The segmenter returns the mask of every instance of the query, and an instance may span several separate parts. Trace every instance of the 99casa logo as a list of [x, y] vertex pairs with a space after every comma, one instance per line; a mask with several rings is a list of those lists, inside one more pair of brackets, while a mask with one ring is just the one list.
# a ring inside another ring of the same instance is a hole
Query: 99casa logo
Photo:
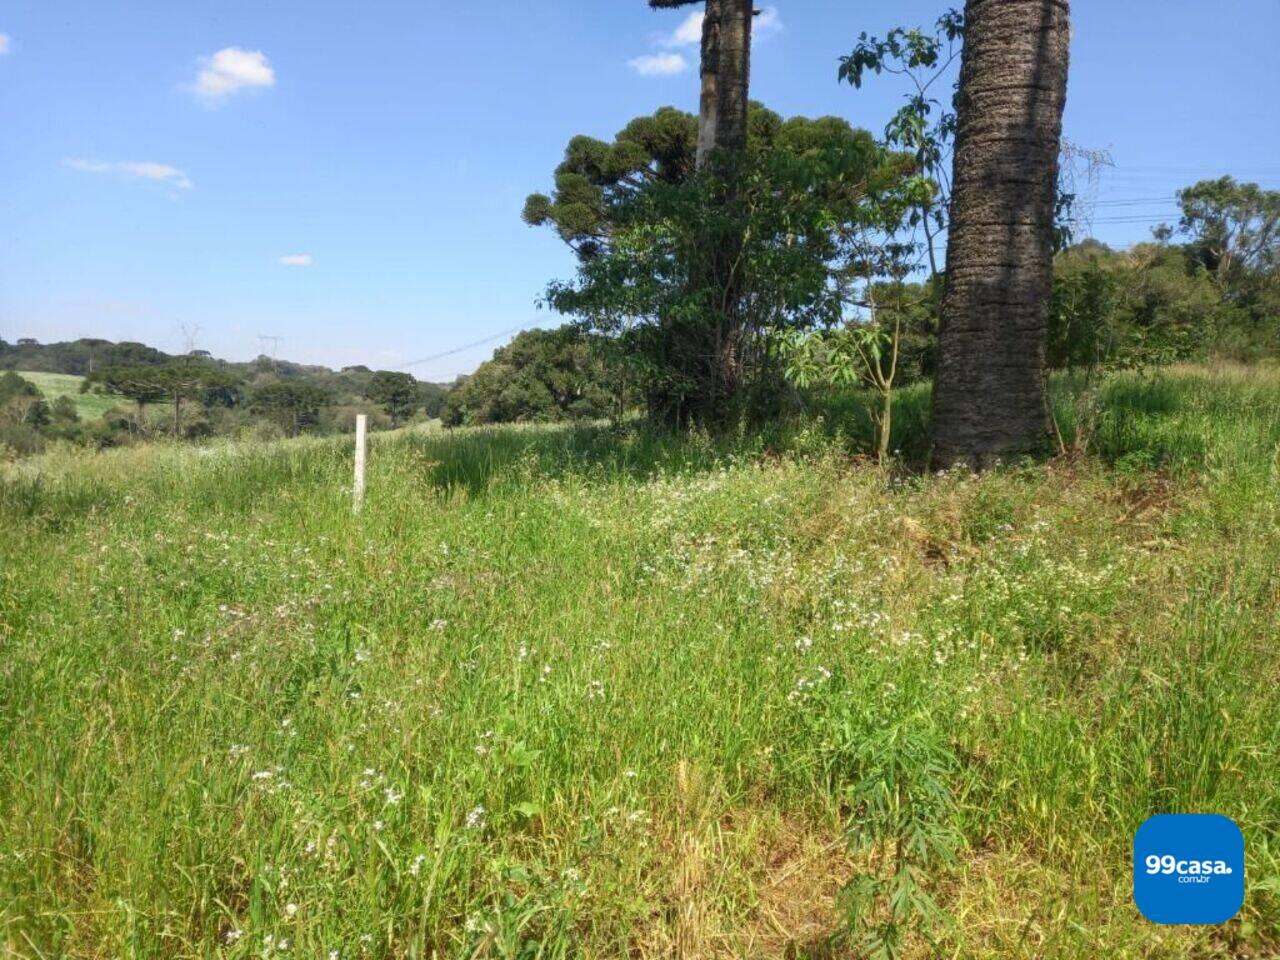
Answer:
[[1225, 922], [1237, 914], [1244, 902], [1244, 837], [1236, 824], [1226, 817], [1212, 814], [1174, 814], [1151, 817], [1137, 830], [1134, 840], [1134, 897], [1136, 906], [1147, 919], [1161, 924], [1216, 924]]
[[1229, 875], [1234, 872], [1231, 866], [1224, 860], [1181, 860], [1170, 854], [1161, 855], [1151, 854], [1145, 857], [1146, 874], [1151, 875], [1159, 874], [1170, 875], [1177, 874], [1180, 883], [1208, 883], [1213, 875]]

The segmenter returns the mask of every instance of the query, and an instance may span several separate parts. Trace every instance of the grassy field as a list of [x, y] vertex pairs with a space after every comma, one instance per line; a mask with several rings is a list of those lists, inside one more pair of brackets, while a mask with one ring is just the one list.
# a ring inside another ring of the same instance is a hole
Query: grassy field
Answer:
[[19, 371], [18, 374], [38, 387], [50, 403], [62, 396], [69, 396], [75, 403], [80, 417], [85, 420], [96, 420], [109, 410], [119, 406], [132, 406], [131, 402], [119, 396], [93, 393], [80, 393], [80, 387], [84, 377], [67, 374]]
[[[365, 513], [350, 514], [348, 441], [304, 440], [257, 446], [143, 448], [33, 459], [0, 475], [0, 945], [13, 957], [858, 957], [851, 938], [891, 918], [872, 884], [889, 876], [901, 840], [945, 918], [900, 915], [907, 956], [1069, 958], [1277, 956], [1280, 924], [1280, 372], [1245, 369], [1124, 376], [1108, 384], [1090, 458], [929, 477], [887, 473], [844, 455], [829, 426], [721, 441], [602, 428], [482, 430], [377, 436]], [[1155, 927], [1132, 906], [1130, 841], [1150, 813], [1223, 812], [1240, 822], [1247, 840], [1247, 903], [1239, 919], [1220, 927]], [[919, 392], [902, 403], [904, 430], [921, 421]]]

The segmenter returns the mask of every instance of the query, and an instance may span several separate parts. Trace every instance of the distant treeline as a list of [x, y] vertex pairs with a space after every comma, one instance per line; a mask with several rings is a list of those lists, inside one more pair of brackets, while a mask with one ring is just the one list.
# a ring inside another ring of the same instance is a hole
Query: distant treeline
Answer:
[[[49, 440], [62, 440], [102, 448], [162, 438], [194, 439], [244, 435], [265, 437], [349, 431], [358, 413], [370, 414], [375, 429], [440, 417], [449, 386], [418, 381], [411, 374], [352, 365], [339, 371], [264, 357], [240, 364], [216, 359], [204, 350], [174, 356], [141, 343], [87, 339], [47, 345], [26, 338], [12, 344], [0, 341], [0, 387], [0, 456], [25, 455], [42, 451]], [[71, 396], [45, 396], [39, 385], [18, 374], [62, 374], [82, 377], [80, 391], [101, 395], [105, 401], [119, 400], [100, 417], [86, 419]]]

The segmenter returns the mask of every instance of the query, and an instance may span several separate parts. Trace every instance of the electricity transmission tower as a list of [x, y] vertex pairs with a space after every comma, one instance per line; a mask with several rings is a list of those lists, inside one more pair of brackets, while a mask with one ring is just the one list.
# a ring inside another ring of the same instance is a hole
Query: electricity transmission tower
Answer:
[[273, 368], [278, 369], [277, 355], [279, 342], [284, 338], [278, 336], [258, 334], [258, 338], [260, 341], [262, 353], [266, 353], [266, 347], [267, 343], [271, 343], [271, 351], [269, 355], [273, 364]]

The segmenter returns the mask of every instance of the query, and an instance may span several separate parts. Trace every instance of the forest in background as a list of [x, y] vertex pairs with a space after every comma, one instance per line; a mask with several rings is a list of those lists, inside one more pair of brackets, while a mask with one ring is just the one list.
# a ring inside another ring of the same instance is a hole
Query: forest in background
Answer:
[[[92, 339], [46, 344], [23, 338], [12, 344], [0, 341], [0, 457], [24, 456], [44, 451], [50, 442], [63, 442], [99, 449], [162, 439], [201, 440], [217, 437], [274, 437], [351, 432], [357, 413], [368, 414], [373, 429], [384, 429], [439, 417], [448, 386], [419, 381], [407, 373], [350, 366], [339, 371], [262, 356], [244, 363], [216, 359], [202, 349], [175, 356], [140, 343]], [[49, 375], [78, 378], [73, 393], [68, 382]]]

